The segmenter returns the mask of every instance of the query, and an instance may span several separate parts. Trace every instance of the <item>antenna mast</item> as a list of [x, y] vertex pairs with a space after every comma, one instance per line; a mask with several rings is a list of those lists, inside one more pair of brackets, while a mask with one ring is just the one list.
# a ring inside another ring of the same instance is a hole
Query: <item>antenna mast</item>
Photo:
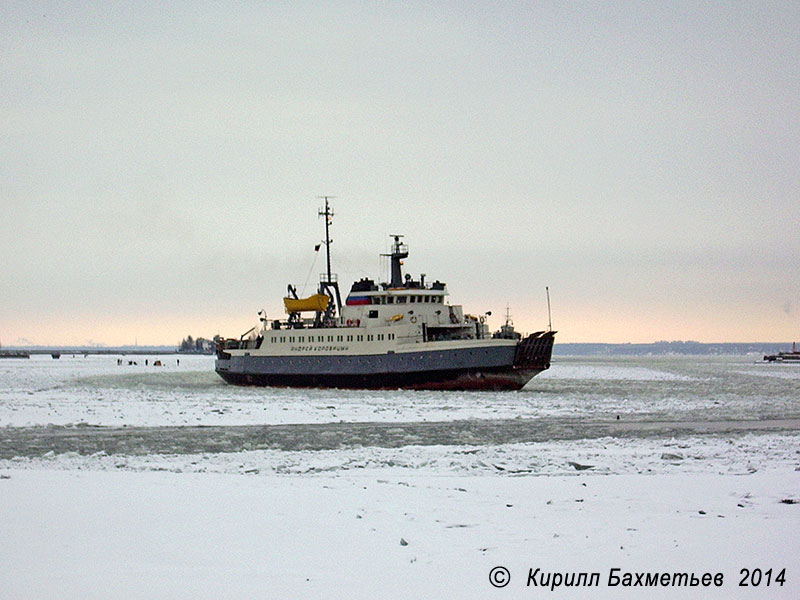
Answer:
[[332, 282], [330, 251], [330, 246], [332, 242], [329, 233], [329, 226], [331, 222], [331, 218], [334, 216], [333, 210], [329, 207], [329, 199], [336, 198], [332, 196], [319, 196], [325, 201], [324, 210], [320, 209], [318, 214], [325, 217], [325, 239], [327, 266], [327, 282], [330, 283]]
[[550, 287], [546, 286], [547, 303], [548, 309], [548, 331], [552, 331], [551, 309], [550, 303], [549, 288]]
[[331, 271], [331, 258], [330, 247], [333, 241], [330, 237], [330, 225], [334, 214], [329, 204], [329, 200], [334, 196], [320, 196], [319, 198], [324, 199], [324, 208], [318, 211], [319, 216], [324, 216], [325, 220], [325, 228], [326, 264], [327, 268], [326, 273], [321, 274], [320, 278], [319, 289], [320, 294], [327, 294], [331, 299], [324, 314], [318, 313], [316, 326], [330, 326], [337, 314], [341, 314], [342, 303], [337, 278]]

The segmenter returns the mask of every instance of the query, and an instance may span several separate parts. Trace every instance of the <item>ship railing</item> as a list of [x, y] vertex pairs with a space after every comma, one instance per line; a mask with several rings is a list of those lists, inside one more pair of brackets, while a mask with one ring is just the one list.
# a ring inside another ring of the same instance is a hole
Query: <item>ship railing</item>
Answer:
[[305, 318], [296, 321], [282, 320], [272, 320], [265, 328], [266, 331], [271, 330], [288, 330], [321, 329], [326, 329], [350, 327], [360, 327], [362, 322], [360, 319], [348, 320], [337, 317], [332, 319], [323, 321], [319, 324], [314, 318]]

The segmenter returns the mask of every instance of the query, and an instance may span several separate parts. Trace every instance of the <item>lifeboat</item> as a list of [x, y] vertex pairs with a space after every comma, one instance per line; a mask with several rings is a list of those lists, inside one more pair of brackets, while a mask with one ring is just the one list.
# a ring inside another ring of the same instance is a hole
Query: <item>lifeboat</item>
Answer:
[[309, 297], [300, 299], [296, 298], [285, 297], [283, 300], [286, 312], [290, 313], [311, 311], [312, 312], [324, 312], [327, 308], [330, 298], [324, 294], [316, 294]]

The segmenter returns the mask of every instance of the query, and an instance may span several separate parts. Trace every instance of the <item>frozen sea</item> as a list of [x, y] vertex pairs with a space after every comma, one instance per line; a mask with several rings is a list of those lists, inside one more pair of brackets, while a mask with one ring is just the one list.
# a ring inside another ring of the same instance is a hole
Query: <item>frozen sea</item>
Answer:
[[[0, 598], [218, 598], [223, 597], [364, 598], [521, 597], [539, 594], [605, 598], [640, 597], [800, 598], [800, 365], [764, 364], [756, 357], [561, 357], [520, 392], [456, 392], [308, 390], [232, 387], [214, 375], [212, 357], [194, 356], [108, 356], [34, 355], [30, 360], [0, 359]], [[611, 586], [611, 568], [634, 572], [724, 573], [724, 585], [697, 588]], [[600, 585], [581, 588], [532, 586], [528, 574], [535, 568], [547, 573], [600, 572]], [[489, 578], [496, 566], [507, 567], [511, 579], [500, 589]], [[759, 585], [739, 586], [744, 570], [759, 569]], [[784, 568], [783, 582], [764, 583], [767, 569], [773, 579]]]
[[[53, 359], [45, 355], [35, 355], [29, 360], [0, 360], [0, 425], [22, 426], [41, 425], [162, 426], [173, 425], [239, 425], [356, 422], [413, 422], [479, 419], [519, 419], [567, 417], [601, 419], [619, 415], [621, 419], [682, 420], [800, 418], [800, 368], [796, 365], [760, 363], [756, 357], [727, 357], [557, 358], [551, 369], [538, 375], [520, 392], [468, 392], [354, 391], [238, 387], [225, 384], [213, 371], [213, 357], [203, 356], [126, 357], [120, 366], [116, 356], [91, 355]], [[158, 359], [166, 366], [151, 366]], [[138, 365], [127, 365], [133, 359]]]

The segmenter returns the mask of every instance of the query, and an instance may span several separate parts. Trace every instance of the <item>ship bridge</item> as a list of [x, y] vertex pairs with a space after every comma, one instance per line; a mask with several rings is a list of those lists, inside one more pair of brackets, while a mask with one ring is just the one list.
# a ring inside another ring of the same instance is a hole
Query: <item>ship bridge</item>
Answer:
[[424, 273], [416, 280], [409, 274], [402, 275], [402, 260], [408, 256], [408, 246], [400, 241], [402, 236], [393, 235], [394, 240], [391, 253], [381, 255], [391, 258], [391, 281], [378, 284], [372, 279], [364, 278], [353, 283], [342, 311], [342, 318], [344, 326], [372, 327], [385, 326], [406, 328], [406, 337], [420, 341], [463, 339], [479, 339], [488, 336], [488, 329], [484, 317], [464, 315], [461, 305], [450, 305], [445, 302], [448, 291], [445, 283], [437, 280], [428, 282]]

